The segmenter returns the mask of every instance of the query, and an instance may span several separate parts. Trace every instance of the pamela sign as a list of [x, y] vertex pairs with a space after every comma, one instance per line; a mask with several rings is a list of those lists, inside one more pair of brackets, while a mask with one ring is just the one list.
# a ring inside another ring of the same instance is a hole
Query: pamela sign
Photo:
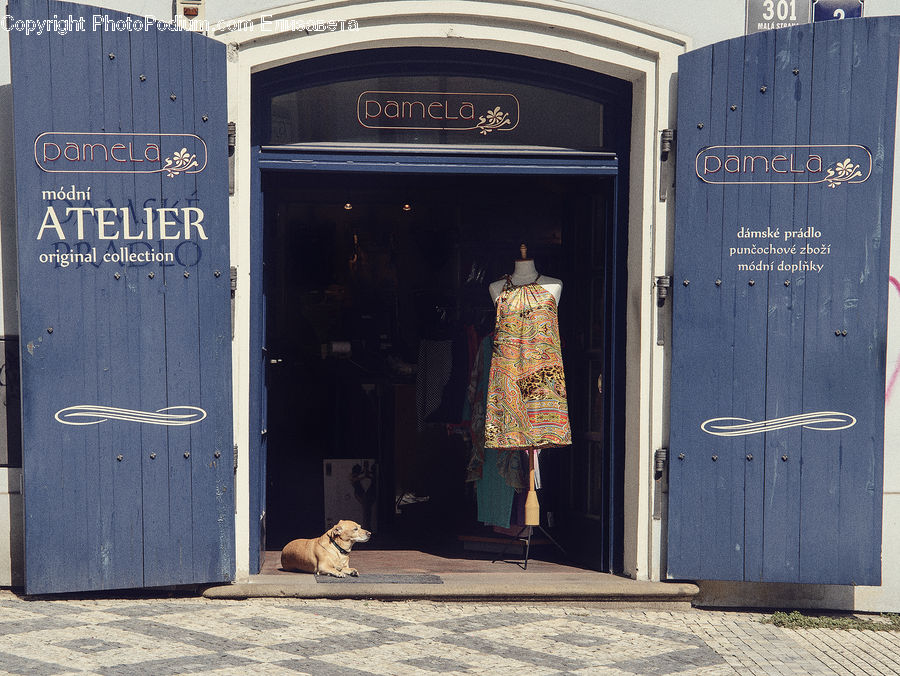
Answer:
[[849, 184], [865, 182], [871, 174], [873, 163], [872, 155], [869, 149], [861, 145], [758, 145], [736, 146], [719, 145], [702, 148], [696, 155], [695, 168], [698, 178], [708, 184], [807, 184], [826, 183], [828, 187], [835, 188], [845, 183]]
[[34, 159], [39, 169], [49, 173], [124, 173], [141, 174], [164, 173], [171, 178], [183, 173], [194, 174], [202, 172], [207, 165], [207, 146], [201, 137], [191, 134], [78, 132], [44, 132], [37, 137], [34, 144]]

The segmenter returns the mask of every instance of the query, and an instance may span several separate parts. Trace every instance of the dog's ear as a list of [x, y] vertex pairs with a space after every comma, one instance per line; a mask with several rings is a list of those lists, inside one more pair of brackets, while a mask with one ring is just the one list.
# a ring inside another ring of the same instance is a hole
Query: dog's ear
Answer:
[[342, 528], [340, 524], [336, 524], [332, 529], [332, 533], [333, 537], [335, 537], [339, 536], [342, 532]]

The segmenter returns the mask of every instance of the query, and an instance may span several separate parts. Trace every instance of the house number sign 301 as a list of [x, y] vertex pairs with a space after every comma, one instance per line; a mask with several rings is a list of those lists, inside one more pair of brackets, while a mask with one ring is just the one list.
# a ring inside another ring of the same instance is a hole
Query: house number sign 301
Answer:
[[746, 23], [746, 33], [748, 34], [760, 31], [786, 27], [811, 22], [811, 0], [747, 0]]
[[765, 21], [772, 21], [777, 18], [778, 22], [791, 21], [797, 21], [796, 0], [778, 0], [777, 3], [773, 0], [764, 0], [763, 5], [764, 10], [762, 16]]

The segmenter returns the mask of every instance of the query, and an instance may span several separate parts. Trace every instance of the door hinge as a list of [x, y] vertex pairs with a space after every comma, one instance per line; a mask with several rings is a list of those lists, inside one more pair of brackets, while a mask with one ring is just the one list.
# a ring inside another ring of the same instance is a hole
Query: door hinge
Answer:
[[236, 137], [236, 122], [229, 121], [227, 125], [227, 142], [228, 152], [229, 174], [229, 195], [234, 195], [235, 191], [235, 159]]
[[238, 513], [237, 487], [238, 489], [237, 480], [238, 456], [238, 444], [233, 444], [233, 459], [232, 498], [234, 505], [234, 514]]
[[668, 448], [659, 448], [654, 455], [654, 478], [657, 480], [661, 479], [667, 466], [668, 456]]
[[668, 275], [655, 277], [654, 286], [656, 287], [657, 303], [657, 345], [661, 346], [665, 344], [664, 333], [664, 314], [663, 310], [671, 287], [672, 277]]
[[672, 279], [671, 275], [655, 276], [655, 285], [657, 289], [657, 303], [658, 307], [662, 307], [665, 305], [665, 301], [668, 296], [668, 291], [671, 286]]
[[235, 151], [236, 143], [236, 123], [230, 120], [227, 124], [227, 133], [228, 155], [233, 156]]
[[230, 294], [231, 316], [231, 335], [233, 341], [235, 337], [236, 298], [237, 278], [237, 266], [230, 266]]
[[654, 455], [654, 483], [653, 520], [662, 520], [663, 490], [664, 478], [668, 459], [668, 448], [659, 448]]
[[666, 201], [669, 187], [674, 184], [674, 164], [668, 161], [674, 146], [677, 132], [673, 129], [663, 129], [660, 133], [660, 162], [659, 199], [662, 203]]

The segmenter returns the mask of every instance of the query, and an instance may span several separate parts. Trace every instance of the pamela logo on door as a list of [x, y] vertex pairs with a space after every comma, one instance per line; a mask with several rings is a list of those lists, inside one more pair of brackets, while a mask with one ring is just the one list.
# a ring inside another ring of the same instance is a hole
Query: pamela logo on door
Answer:
[[145, 174], [164, 173], [169, 179], [184, 174], [196, 174], [202, 172], [207, 164], [207, 146], [203, 139], [192, 134], [82, 132], [43, 132], [34, 141], [34, 159], [39, 169], [49, 173], [90, 173]]
[[699, 179], [710, 184], [825, 184], [830, 188], [865, 182], [872, 173], [873, 161], [871, 151], [865, 146], [852, 144], [836, 145], [723, 145], [703, 147], [696, 155], [695, 170]]

